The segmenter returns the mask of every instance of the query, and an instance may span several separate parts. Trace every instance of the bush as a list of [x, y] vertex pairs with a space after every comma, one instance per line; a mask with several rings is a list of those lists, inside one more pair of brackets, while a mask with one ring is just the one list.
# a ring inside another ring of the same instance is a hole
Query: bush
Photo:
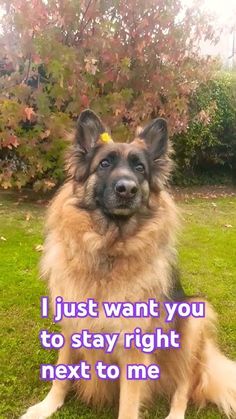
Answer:
[[173, 140], [177, 165], [175, 176], [176, 183], [198, 183], [199, 179], [208, 180], [213, 176], [218, 180], [220, 175], [231, 172], [234, 176], [236, 172], [235, 160], [236, 152], [236, 73], [221, 73], [215, 75], [215, 78], [200, 86], [192, 96], [190, 102], [190, 120], [187, 132], [174, 135]]
[[202, 16], [196, 8], [183, 9], [180, 1], [148, 0], [138, 0], [134, 2], [111, 0], [69, 0], [61, 2], [37, 0], [0, 0], [1, 10], [6, 12], [2, 22], [0, 61], [0, 171], [0, 183], [3, 188], [31, 185], [37, 189], [46, 189], [51, 187], [62, 179], [62, 156], [66, 145], [64, 133], [72, 128], [75, 120], [82, 109], [89, 107], [98, 112], [112, 130], [114, 139], [125, 142], [137, 126], [158, 115], [166, 117], [169, 121], [171, 133], [177, 133], [186, 129], [189, 119], [189, 98], [199, 85], [200, 81], [208, 80], [212, 68], [206, 60], [198, 56], [195, 46], [201, 38], [212, 39], [213, 31], [206, 17]]

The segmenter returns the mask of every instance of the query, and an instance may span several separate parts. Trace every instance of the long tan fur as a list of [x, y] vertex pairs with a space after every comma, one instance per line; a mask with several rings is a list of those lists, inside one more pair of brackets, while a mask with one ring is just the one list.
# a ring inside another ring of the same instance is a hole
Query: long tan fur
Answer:
[[[225, 358], [219, 351], [215, 342], [215, 313], [207, 303], [206, 319], [178, 319], [174, 325], [164, 323], [163, 319], [141, 318], [143, 319], [106, 318], [102, 311], [98, 319], [64, 319], [61, 323], [62, 330], [67, 342], [60, 352], [58, 363], [75, 363], [85, 359], [93, 368], [98, 360], [102, 360], [107, 364], [118, 364], [121, 371], [120, 382], [102, 381], [93, 376], [91, 380], [76, 382], [76, 390], [80, 398], [86, 402], [101, 405], [119, 400], [119, 419], [138, 419], [143, 404], [151, 403], [158, 392], [165, 392], [173, 398], [169, 419], [183, 419], [188, 402], [191, 398], [200, 407], [208, 401], [213, 402], [229, 416], [236, 413], [236, 363]], [[146, 301], [151, 297], [161, 302], [170, 297], [172, 290], [172, 268], [176, 261], [175, 241], [179, 222], [176, 208], [169, 194], [162, 190], [151, 192], [150, 201], [153, 215], [144, 221], [134, 217], [121, 229], [114, 222], [106, 220], [98, 209], [90, 212], [78, 207], [78, 202], [86, 196], [89, 201], [94, 180], [92, 176], [85, 189], [83, 182], [75, 184], [72, 178], [61, 189], [54, 199], [49, 209], [46, 226], [46, 238], [41, 266], [42, 277], [47, 278], [52, 304], [57, 296], [62, 296], [65, 301], [84, 301], [91, 297], [99, 303], [106, 301]], [[122, 345], [122, 337], [124, 333], [131, 332], [137, 327], [141, 327], [142, 331], [152, 331], [157, 327], [161, 327], [165, 330], [176, 328], [181, 334], [181, 349], [160, 351], [147, 355], [135, 349], [125, 350]], [[71, 350], [69, 346], [69, 335], [87, 328], [92, 332], [121, 333], [121, 338], [112, 354], [106, 354], [102, 351], [94, 350]], [[22, 418], [31, 419], [48, 417], [63, 404], [65, 396], [70, 386], [70, 382], [61, 382], [55, 381], [50, 392], [44, 401], [30, 408]], [[125, 369], [127, 363], [160, 364], [161, 376], [160, 382], [140, 381], [126, 381]]]

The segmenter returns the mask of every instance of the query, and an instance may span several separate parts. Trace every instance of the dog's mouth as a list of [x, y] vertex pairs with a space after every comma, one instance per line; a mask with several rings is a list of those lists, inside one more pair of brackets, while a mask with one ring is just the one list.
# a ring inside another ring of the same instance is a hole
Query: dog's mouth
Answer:
[[118, 218], [125, 219], [129, 218], [135, 214], [138, 211], [138, 207], [135, 205], [130, 204], [126, 203], [116, 203], [115, 205], [111, 205], [111, 203], [105, 202], [107, 203], [103, 206], [102, 207], [104, 214], [113, 218], [115, 217]]
[[114, 218], [127, 219], [131, 217], [139, 212], [142, 206], [142, 197], [141, 193], [136, 193], [135, 196], [117, 196], [112, 189], [106, 189], [105, 193], [101, 195], [98, 194], [95, 199], [96, 199], [97, 208], [98, 206], [102, 210], [105, 215]]
[[111, 215], [121, 217], [129, 217], [135, 214], [136, 212], [137, 211], [133, 208], [128, 207], [124, 206], [121, 205], [121, 206], [116, 207], [108, 210], [108, 213]]

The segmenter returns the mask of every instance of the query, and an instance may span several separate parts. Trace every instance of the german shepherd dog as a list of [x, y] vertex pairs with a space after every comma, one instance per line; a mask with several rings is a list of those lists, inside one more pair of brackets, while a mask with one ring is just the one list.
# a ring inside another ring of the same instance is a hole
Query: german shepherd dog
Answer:
[[[101, 306], [103, 301], [122, 302], [144, 302], [154, 298], [159, 302], [170, 301], [181, 301], [190, 302], [196, 299], [185, 296], [176, 272], [176, 259], [175, 240], [178, 227], [178, 214], [172, 199], [166, 190], [167, 181], [171, 168], [170, 149], [166, 120], [158, 118], [139, 131], [131, 143], [113, 143], [98, 116], [90, 110], [84, 110], [78, 119], [74, 143], [67, 162], [68, 179], [54, 199], [48, 211], [45, 244], [41, 267], [43, 277], [47, 277], [52, 303], [58, 295], [68, 302], [85, 301], [89, 298], [94, 299]], [[154, 400], [156, 394], [164, 393], [171, 397], [171, 406], [168, 419], [184, 419], [188, 401], [195, 402], [199, 408], [212, 401], [229, 417], [236, 414], [236, 363], [226, 358], [217, 347], [215, 335], [215, 315], [211, 306], [206, 302], [205, 318], [198, 319], [191, 317], [184, 319], [177, 316], [174, 323], [165, 323], [162, 318], [145, 317], [141, 318], [107, 318], [101, 310], [98, 318], [63, 318], [61, 325], [66, 344], [59, 351], [58, 364], [75, 364], [85, 359], [93, 368], [98, 360], [119, 366], [120, 375], [118, 380], [100, 380], [94, 373], [90, 380], [76, 380], [73, 384], [81, 400], [99, 406], [117, 401], [119, 419], [138, 419], [141, 415], [143, 406]], [[157, 350], [147, 355], [134, 346], [127, 351], [119, 340], [112, 354], [100, 349], [71, 349], [69, 336], [87, 329], [93, 333], [132, 333], [137, 327], [150, 334], [157, 326], [166, 331], [174, 328], [181, 336], [181, 349]], [[43, 401], [29, 408], [22, 418], [27, 419], [38, 419], [50, 417], [62, 405], [72, 384], [71, 380], [54, 380], [51, 390]], [[126, 376], [126, 364], [159, 365], [161, 373], [159, 380], [128, 380]]]

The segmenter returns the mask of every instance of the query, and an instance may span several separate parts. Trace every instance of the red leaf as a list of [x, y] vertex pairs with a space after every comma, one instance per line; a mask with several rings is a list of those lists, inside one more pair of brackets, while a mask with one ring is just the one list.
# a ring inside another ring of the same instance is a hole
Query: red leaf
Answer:
[[20, 144], [18, 138], [13, 134], [8, 134], [2, 141], [2, 142], [1, 146], [3, 147], [7, 147], [8, 149], [12, 149], [14, 146], [15, 148]]
[[25, 116], [26, 114], [26, 119], [30, 121], [31, 121], [36, 114], [35, 113], [33, 109], [34, 108], [28, 107], [27, 106], [24, 110]]
[[83, 94], [81, 97], [81, 103], [85, 108], [89, 106], [89, 99], [87, 95]]

